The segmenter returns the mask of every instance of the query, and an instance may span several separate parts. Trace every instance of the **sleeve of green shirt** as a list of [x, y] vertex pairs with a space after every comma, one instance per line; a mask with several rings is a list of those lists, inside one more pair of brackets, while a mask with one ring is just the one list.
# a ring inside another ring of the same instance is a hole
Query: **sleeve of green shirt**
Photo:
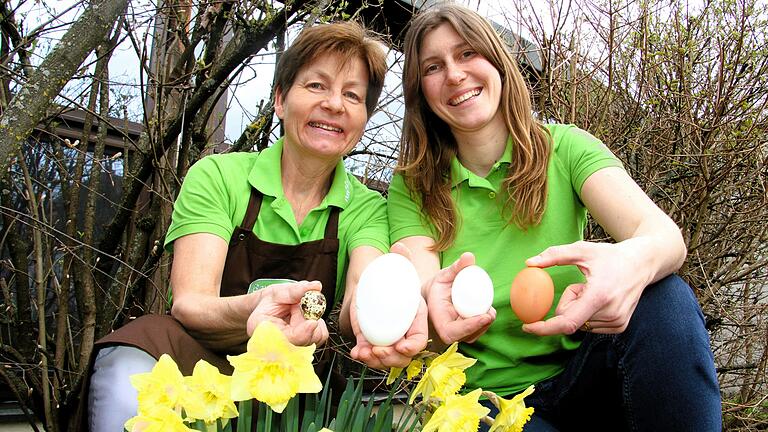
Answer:
[[573, 188], [580, 197], [582, 187], [587, 178], [600, 169], [608, 167], [618, 167], [623, 168], [621, 161], [611, 152], [606, 145], [588, 132], [573, 125], [554, 125], [549, 128], [556, 146], [555, 150], [559, 156], [569, 168]]
[[402, 176], [398, 174], [394, 176], [389, 188], [387, 202], [387, 210], [390, 228], [390, 242], [394, 243], [399, 240], [411, 236], [425, 236], [434, 237], [431, 227], [422, 215], [420, 201], [411, 198], [409, 189], [408, 189]]
[[348, 248], [350, 252], [360, 246], [372, 246], [385, 253], [389, 250], [389, 227], [387, 219], [385, 200], [379, 193], [371, 190], [361, 184], [355, 184], [354, 195], [354, 205], [355, 211], [350, 211], [343, 220], [343, 224], [349, 224], [348, 230], [351, 234], [348, 240]]
[[184, 180], [179, 194], [175, 202], [171, 225], [165, 239], [165, 246], [167, 250], [171, 249], [173, 241], [185, 235], [204, 232], [219, 236], [228, 242], [234, 229], [230, 215], [233, 210], [231, 206], [231, 195], [218, 165], [213, 158], [209, 156], [200, 160], [190, 168]]

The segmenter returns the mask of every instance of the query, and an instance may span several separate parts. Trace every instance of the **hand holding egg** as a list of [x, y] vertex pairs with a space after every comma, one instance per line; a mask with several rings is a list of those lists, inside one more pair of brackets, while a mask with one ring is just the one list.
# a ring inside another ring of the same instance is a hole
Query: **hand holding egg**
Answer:
[[[489, 305], [488, 307], [478, 302], [478, 310], [486, 309], [475, 316], [463, 317], [458, 310], [463, 309], [462, 300], [457, 301], [461, 304], [457, 307], [454, 298], [459, 299], [463, 294], [452, 295], [455, 281], [461, 272], [476, 263], [473, 253], [465, 252], [452, 264], [438, 271], [432, 279], [427, 290], [427, 303], [430, 319], [437, 334], [443, 343], [448, 344], [458, 341], [472, 343], [488, 329], [496, 317], [496, 310]], [[474, 303], [477, 299], [473, 295], [474, 286], [468, 283], [471, 296], [470, 301]], [[465, 309], [461, 313], [468, 314], [476, 312]], [[474, 274], [476, 270], [470, 270], [468, 274]], [[460, 279], [458, 287], [462, 287], [463, 283]]]
[[534, 267], [527, 267], [520, 271], [512, 282], [510, 289], [510, 304], [512, 309], [521, 321], [525, 323], [530, 323], [538, 321], [544, 318], [551, 308], [554, 297], [554, 285], [552, 279], [546, 271], [540, 268]]
[[396, 342], [404, 336], [413, 322], [422, 298], [420, 293], [421, 285], [419, 276], [413, 264], [406, 258], [401, 255], [393, 253], [389, 253], [376, 258], [363, 270], [358, 283], [355, 300], [356, 314], [360, 330], [368, 341], [375, 346], [389, 346]]
[[270, 285], [259, 290], [258, 302], [248, 318], [246, 325], [247, 335], [251, 335], [258, 324], [264, 321], [271, 321], [280, 329], [293, 344], [304, 346], [312, 344], [321, 345], [328, 339], [328, 330], [323, 319], [319, 317], [315, 319], [306, 319], [302, 313], [302, 298], [314, 298], [319, 302], [321, 283], [316, 281], [302, 281]]

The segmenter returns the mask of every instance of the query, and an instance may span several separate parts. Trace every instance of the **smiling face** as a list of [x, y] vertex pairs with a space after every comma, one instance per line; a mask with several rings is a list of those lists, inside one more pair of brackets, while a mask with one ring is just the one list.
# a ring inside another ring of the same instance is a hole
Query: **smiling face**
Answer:
[[487, 59], [473, 49], [453, 28], [450, 24], [444, 23], [427, 33], [422, 40], [419, 51], [419, 63], [422, 91], [429, 107], [440, 118], [447, 123], [455, 135], [474, 133], [498, 127], [505, 128], [499, 104], [501, 97], [502, 85], [499, 72]]
[[307, 157], [327, 160], [335, 164], [341, 157], [353, 148], [362, 136], [367, 119], [367, 114], [365, 102], [368, 83], [368, 74], [366, 66], [361, 59], [353, 57], [345, 63], [340, 55], [330, 54], [316, 59], [300, 69], [288, 92], [276, 89], [275, 112], [283, 122], [285, 133], [284, 146]]

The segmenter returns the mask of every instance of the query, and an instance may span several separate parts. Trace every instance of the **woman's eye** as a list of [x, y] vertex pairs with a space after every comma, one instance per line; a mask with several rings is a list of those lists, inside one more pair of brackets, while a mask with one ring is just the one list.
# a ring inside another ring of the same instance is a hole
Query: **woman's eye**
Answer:
[[348, 98], [359, 103], [362, 99], [357, 93], [353, 92], [346, 92], [345, 94], [347, 98]]
[[424, 68], [424, 74], [427, 75], [428, 75], [435, 72], [439, 70], [439, 66], [436, 64], [430, 64]]
[[476, 53], [475, 51], [471, 50], [466, 50], [462, 52], [462, 58], [466, 59], [469, 58], [473, 57]]
[[309, 88], [318, 90], [323, 88], [322, 84], [318, 82], [311, 82], [306, 86]]

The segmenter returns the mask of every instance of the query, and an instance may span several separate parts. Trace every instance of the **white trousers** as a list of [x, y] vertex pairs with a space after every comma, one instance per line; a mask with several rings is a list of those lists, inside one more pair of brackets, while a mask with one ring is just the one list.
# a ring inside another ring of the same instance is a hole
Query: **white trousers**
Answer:
[[130, 376], [139, 373], [150, 372], [157, 362], [151, 355], [139, 349], [128, 346], [109, 346], [101, 349], [96, 356], [93, 372], [91, 376], [88, 400], [88, 419], [91, 432], [123, 432], [125, 422], [136, 415], [138, 406], [137, 392], [130, 382]]

